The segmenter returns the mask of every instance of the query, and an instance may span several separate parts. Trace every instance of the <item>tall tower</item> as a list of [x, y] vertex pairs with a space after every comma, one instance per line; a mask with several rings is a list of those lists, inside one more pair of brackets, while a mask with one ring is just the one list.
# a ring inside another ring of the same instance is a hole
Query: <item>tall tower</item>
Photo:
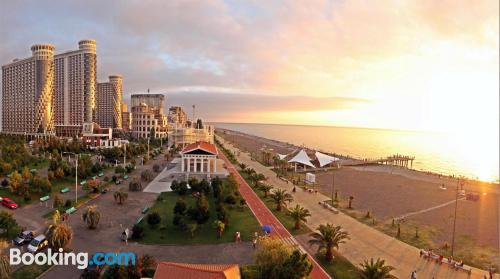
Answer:
[[2, 66], [2, 90], [3, 94], [2, 103], [2, 129], [4, 133], [34, 135], [49, 135], [54, 133], [54, 83], [55, 79], [54, 70], [54, 46], [49, 44], [38, 44], [31, 47], [32, 57], [20, 60], [16, 58], [12, 63]]
[[122, 115], [121, 111], [122, 99], [122, 85], [123, 77], [120, 75], [111, 75], [108, 82], [98, 83], [97, 98], [97, 122], [101, 127], [106, 128], [122, 128]]
[[74, 136], [79, 134], [83, 123], [95, 121], [96, 110], [96, 90], [97, 83], [96, 64], [97, 60], [95, 40], [82, 40], [78, 43], [79, 49], [55, 55], [56, 84], [55, 89], [56, 112], [55, 117], [56, 131], [58, 135], [65, 136]]

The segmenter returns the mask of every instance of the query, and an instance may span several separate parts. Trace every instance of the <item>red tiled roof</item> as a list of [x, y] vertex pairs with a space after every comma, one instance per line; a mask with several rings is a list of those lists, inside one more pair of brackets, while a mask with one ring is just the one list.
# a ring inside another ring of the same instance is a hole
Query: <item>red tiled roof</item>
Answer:
[[217, 155], [217, 149], [215, 145], [207, 142], [202, 141], [198, 141], [198, 142], [193, 143], [186, 146], [182, 151], [182, 153], [186, 153], [191, 152], [197, 149], [199, 149], [212, 154], [215, 155]]
[[235, 264], [194, 264], [184, 263], [162, 262], [158, 264], [158, 265], [153, 279], [180, 279], [178, 278], [187, 279], [240, 279], [239, 265]]

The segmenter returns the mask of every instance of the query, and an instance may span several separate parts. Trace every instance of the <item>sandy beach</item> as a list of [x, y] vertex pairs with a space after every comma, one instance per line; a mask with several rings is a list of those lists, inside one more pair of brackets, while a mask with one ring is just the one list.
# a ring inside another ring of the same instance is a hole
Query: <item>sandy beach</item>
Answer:
[[[370, 165], [357, 167], [345, 167], [332, 171], [316, 171], [316, 178], [321, 192], [328, 194], [332, 192], [332, 175], [335, 175], [335, 190], [339, 191], [341, 199], [345, 201], [350, 195], [354, 197], [353, 205], [356, 211], [360, 213], [370, 210], [377, 219], [388, 223], [394, 218], [410, 213], [422, 211], [407, 218], [409, 222], [431, 228], [430, 238], [435, 245], [450, 243], [453, 225], [457, 179], [403, 168], [383, 165]], [[463, 254], [473, 250], [475, 254], [492, 260], [498, 256], [499, 217], [498, 212], [498, 185], [479, 181], [466, 180], [463, 185], [466, 193], [473, 193], [479, 195], [479, 201], [458, 200], [456, 230], [457, 242], [463, 246]], [[234, 143], [242, 150], [253, 154], [257, 157], [262, 155], [261, 148], [271, 149], [276, 153], [286, 154], [298, 148], [293, 145], [237, 132], [223, 132], [219, 131], [219, 135]], [[434, 207], [439, 208], [428, 211], [424, 211]], [[440, 189], [443, 184], [446, 190]]]

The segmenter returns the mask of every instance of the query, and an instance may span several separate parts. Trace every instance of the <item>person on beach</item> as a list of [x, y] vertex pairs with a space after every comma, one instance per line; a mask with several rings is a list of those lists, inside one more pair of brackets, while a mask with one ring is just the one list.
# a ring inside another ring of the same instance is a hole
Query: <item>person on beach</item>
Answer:
[[411, 274], [411, 277], [409, 278], [413, 279], [417, 279], [417, 273], [415, 269]]

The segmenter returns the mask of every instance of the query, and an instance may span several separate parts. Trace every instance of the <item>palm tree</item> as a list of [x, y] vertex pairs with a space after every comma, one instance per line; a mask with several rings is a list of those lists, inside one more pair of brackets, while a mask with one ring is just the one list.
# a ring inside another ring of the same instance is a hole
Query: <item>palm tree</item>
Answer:
[[290, 212], [290, 216], [294, 219], [295, 223], [295, 228], [296, 230], [300, 229], [300, 226], [302, 222], [307, 222], [307, 217], [311, 216], [311, 215], [308, 209], [306, 209], [297, 204]]
[[259, 187], [259, 188], [264, 194], [264, 198], [267, 198], [269, 193], [273, 188], [273, 186], [266, 183], [261, 183]]
[[270, 194], [271, 198], [275, 201], [276, 205], [276, 209], [277, 211], [281, 211], [282, 207], [285, 206], [286, 206], [286, 202], [292, 202], [293, 200], [293, 198], [291, 194], [286, 192], [286, 190], [280, 189], [276, 189]]
[[70, 226], [64, 223], [55, 223], [57, 224], [50, 225], [46, 233], [49, 244], [52, 248], [56, 249], [56, 250], [60, 248], [64, 249], [71, 243], [73, 236], [73, 232]]
[[92, 206], [88, 206], [85, 211], [82, 215], [83, 221], [86, 222], [89, 229], [95, 229], [97, 226], [100, 220], [101, 215], [97, 208], [97, 206], [93, 205]]
[[241, 170], [244, 171], [245, 171], [246, 167], [247, 168], [246, 164], [242, 163], [239, 164]]
[[122, 188], [121, 188], [116, 191], [115, 191], [113, 195], [116, 202], [120, 205], [122, 205], [128, 197], [128, 193], [124, 192]]
[[350, 239], [349, 235], [346, 231], [342, 230], [342, 226], [334, 226], [331, 224], [322, 224], [317, 228], [318, 232], [311, 233], [310, 235], [313, 239], [309, 240], [309, 245], [318, 245], [318, 252], [321, 250], [326, 249], [326, 253], [325, 256], [327, 261], [331, 261], [333, 258], [333, 249], [336, 248], [338, 249], [339, 245], [345, 243], [345, 240]]
[[378, 258], [375, 262], [372, 257], [369, 262], [366, 260], [360, 264], [361, 268], [360, 277], [363, 279], [393, 279], [397, 278], [397, 277], [389, 273], [396, 268], [391, 266], [385, 265], [385, 260]]

